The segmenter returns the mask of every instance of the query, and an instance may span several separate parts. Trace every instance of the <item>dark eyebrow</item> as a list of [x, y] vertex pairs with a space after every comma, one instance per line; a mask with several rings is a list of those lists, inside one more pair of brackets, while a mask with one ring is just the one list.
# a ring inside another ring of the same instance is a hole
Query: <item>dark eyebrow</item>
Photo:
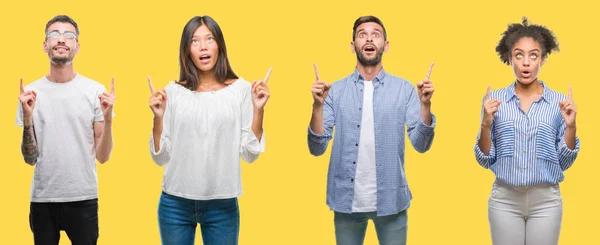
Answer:
[[[357, 32], [357, 34], [363, 31], [365, 31], [365, 29], [359, 29]], [[377, 28], [373, 28], [376, 29], [374, 30], [381, 33], [382, 31]]]
[[[516, 48], [512, 51], [515, 52], [513, 51], [518, 51], [525, 52], [525, 51], [518, 48]], [[538, 49], [533, 49], [528, 52], [532, 52], [535, 51], [540, 52], [540, 50]]]
[[[209, 33], [205, 35], [204, 36], [205, 37], [210, 37], [214, 35], [210, 33]], [[195, 38], [193, 37], [198, 38], [202, 38], [203, 36], [195, 35], [193, 35], [192, 38]]]

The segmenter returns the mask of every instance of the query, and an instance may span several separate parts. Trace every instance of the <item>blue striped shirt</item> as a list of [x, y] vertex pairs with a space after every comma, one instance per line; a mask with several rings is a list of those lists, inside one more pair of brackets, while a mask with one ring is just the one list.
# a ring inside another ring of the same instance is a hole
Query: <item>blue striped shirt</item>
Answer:
[[[432, 114], [432, 126], [425, 125], [420, 116], [420, 102], [415, 87], [404, 79], [388, 74], [383, 69], [373, 80], [373, 106], [377, 191], [377, 216], [384, 216], [398, 213], [409, 207], [412, 196], [408, 187], [404, 169], [405, 133], [405, 124], [412, 145], [418, 152], [426, 152], [430, 147], [434, 137], [435, 118]], [[324, 132], [321, 136], [308, 129], [308, 146], [311, 154], [318, 156], [324, 153], [333, 134], [333, 129], [335, 125], [335, 133], [329, 167], [327, 185], [327, 205], [336, 212], [351, 213], [354, 194], [354, 182], [360, 137], [360, 130], [362, 119], [362, 112], [364, 79], [356, 69], [353, 74], [332, 84], [323, 107]]]
[[515, 92], [515, 83], [506, 88], [492, 91], [490, 95], [491, 99], [498, 99], [502, 101], [494, 117], [491, 127], [491, 138], [492, 144], [489, 154], [485, 155], [478, 146], [479, 134], [474, 148], [477, 161], [482, 167], [491, 169], [497, 178], [513, 186], [529, 186], [542, 183], [556, 184], [564, 180], [563, 171], [571, 167], [576, 158], [580, 148], [579, 138], [576, 138], [576, 144], [575, 149], [571, 150], [566, 145], [564, 138], [566, 127], [565, 122], [560, 111], [559, 101], [565, 100], [566, 96], [550, 89], [541, 80], [540, 83], [544, 88], [543, 94], [539, 100], [533, 102], [527, 114], [519, 107], [520, 101]]

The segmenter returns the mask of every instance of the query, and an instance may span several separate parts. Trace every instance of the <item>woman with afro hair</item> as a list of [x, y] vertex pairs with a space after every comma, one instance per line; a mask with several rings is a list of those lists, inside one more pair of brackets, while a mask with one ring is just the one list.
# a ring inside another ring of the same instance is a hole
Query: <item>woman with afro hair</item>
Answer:
[[525, 16], [522, 23], [509, 24], [497, 46], [496, 50], [502, 62], [512, 67], [516, 80], [505, 88], [493, 91], [489, 85], [483, 100], [480, 131], [474, 148], [476, 159], [482, 167], [491, 169], [496, 176], [488, 202], [488, 215], [493, 245], [541, 245], [558, 244], [562, 218], [562, 200], [559, 185], [564, 179], [563, 172], [571, 167], [576, 158], [580, 148], [579, 140], [576, 136], [576, 121], [577, 107], [574, 102], [570, 86], [566, 96], [551, 89], [548, 84], [538, 79], [539, 73], [549, 54], [559, 50], [558, 42], [552, 31], [543, 26], [530, 24]]

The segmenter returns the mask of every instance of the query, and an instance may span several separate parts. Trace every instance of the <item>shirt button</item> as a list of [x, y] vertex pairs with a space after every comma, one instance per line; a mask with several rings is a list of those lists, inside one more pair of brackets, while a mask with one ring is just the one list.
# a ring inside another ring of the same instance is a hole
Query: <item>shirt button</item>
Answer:
[[359, 108], [359, 111], [363, 109], [361, 108]]
[[526, 150], [522, 151], [525, 153], [526, 153]]
[[522, 183], [522, 187], [525, 187], [527, 185], [523, 184]]
[[525, 136], [528, 134], [524, 133]]
[[357, 125], [358, 128], [360, 128], [360, 125]]
[[358, 144], [355, 144], [355, 146], [358, 146]]
[[353, 163], [354, 164], [356, 164], [355, 160]]
[[351, 182], [353, 182], [353, 179], [351, 179]]

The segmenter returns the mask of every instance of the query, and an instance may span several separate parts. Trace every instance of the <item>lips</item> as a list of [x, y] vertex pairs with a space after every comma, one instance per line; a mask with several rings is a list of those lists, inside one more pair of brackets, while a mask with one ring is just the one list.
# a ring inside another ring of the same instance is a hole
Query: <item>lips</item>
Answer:
[[55, 46], [53, 49], [53, 50], [58, 51], [68, 51], [71, 50], [67, 47], [63, 46]]
[[202, 54], [204, 55], [200, 55], [199, 59], [201, 63], [208, 64], [211, 58], [211, 56], [207, 54]]
[[363, 49], [363, 51], [368, 52], [373, 52], [377, 49], [373, 46], [369, 45], [370, 46], [365, 46]]
[[524, 78], [526, 78], [530, 77], [532, 73], [529, 71], [522, 71], [521, 74]]

